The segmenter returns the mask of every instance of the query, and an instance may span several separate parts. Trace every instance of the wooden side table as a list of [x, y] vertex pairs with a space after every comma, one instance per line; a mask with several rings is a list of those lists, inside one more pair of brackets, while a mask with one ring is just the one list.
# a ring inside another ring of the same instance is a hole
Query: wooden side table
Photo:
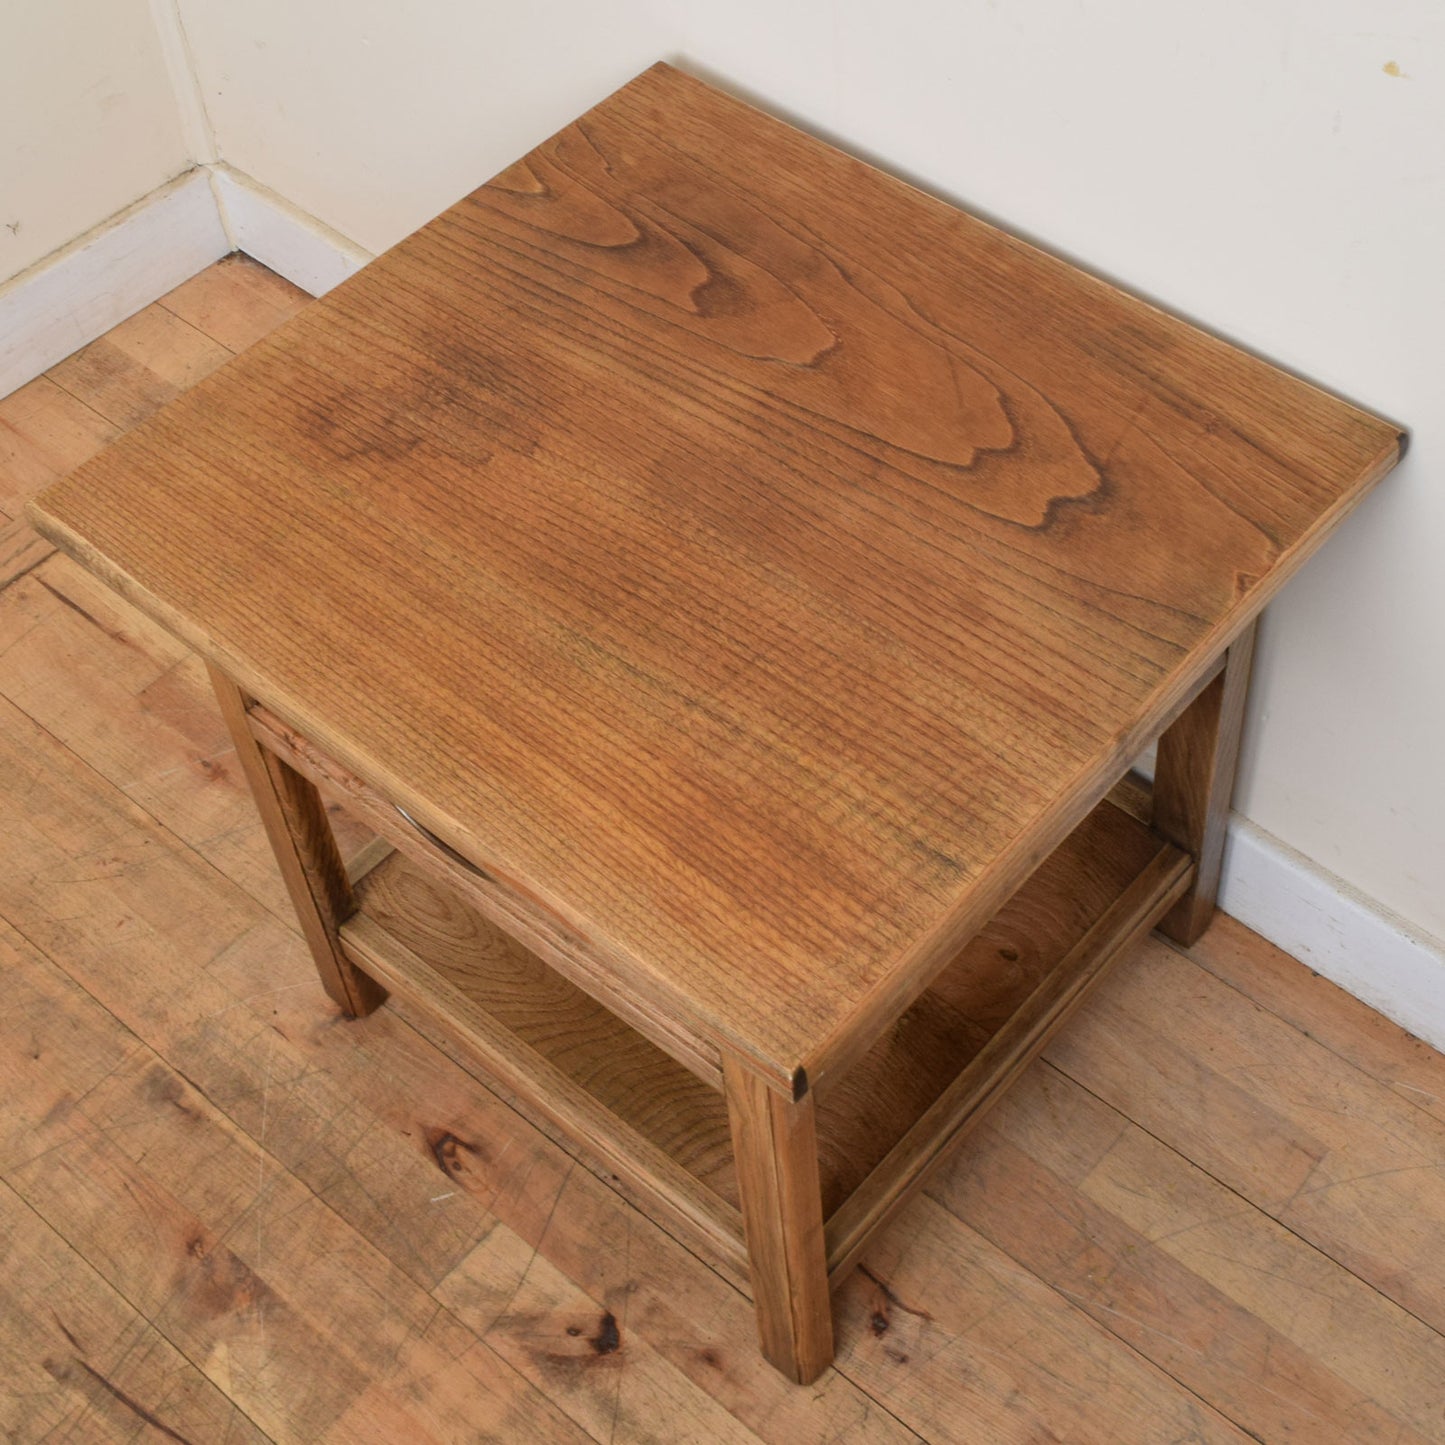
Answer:
[[[765, 1355], [796, 1380], [811, 1381], [833, 1357], [829, 1292], [928, 1169], [1011, 1081], [1121, 951], [1153, 925], [1192, 941], [1212, 910], [1256, 615], [1400, 453], [1399, 430], [663, 65], [650, 70], [44, 495], [30, 512], [38, 528], [204, 655], [326, 989], [347, 1014], [366, 1014], [392, 989], [421, 999], [465, 1041], [478, 1064], [606, 1165], [627, 1193], [754, 1296]], [[339, 793], [383, 840], [347, 869], [328, 829], [317, 786]], [[1152, 738], [1160, 739], [1153, 791], [1123, 775]]]

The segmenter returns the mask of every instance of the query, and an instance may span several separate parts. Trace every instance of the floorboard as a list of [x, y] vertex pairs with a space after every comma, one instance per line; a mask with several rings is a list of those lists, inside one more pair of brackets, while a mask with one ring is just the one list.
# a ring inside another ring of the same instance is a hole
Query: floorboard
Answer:
[[810, 1389], [793, 1388], [757, 1357], [748, 1302], [593, 1171], [478, 1080], [400, 1004], [353, 1024], [340, 1019], [317, 985], [198, 665], [176, 644], [16, 521], [25, 498], [302, 308], [304, 294], [238, 256], [219, 263], [0, 403], [0, 953], [6, 984], [0, 1048], [0, 1435], [22, 1441], [549, 1441], [988, 1442], [1445, 1441], [1445, 1059], [1236, 924], [1221, 918], [1192, 950], [1145, 942], [869, 1253], [838, 1299], [839, 1363]]

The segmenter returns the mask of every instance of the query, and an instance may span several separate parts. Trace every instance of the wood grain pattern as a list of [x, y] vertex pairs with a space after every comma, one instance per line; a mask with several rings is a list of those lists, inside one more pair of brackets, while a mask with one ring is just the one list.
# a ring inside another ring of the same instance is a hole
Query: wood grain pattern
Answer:
[[1257, 628], [1253, 623], [1227, 648], [1224, 670], [1159, 738], [1153, 792], [1152, 826], [1197, 860], [1193, 886], [1158, 926], [1167, 936], [1186, 945], [1196, 942], [1214, 915]]
[[314, 785], [255, 742], [247, 722], [248, 698], [220, 670], [210, 668], [211, 681], [237, 753], [325, 989], [350, 1017], [364, 1016], [385, 1001], [385, 990], [356, 966], [340, 944], [340, 927], [356, 906], [346, 866], [339, 852], [325, 807]]
[[832, 1363], [834, 1350], [829, 1280], [826, 1259], [814, 1102], [811, 1094], [797, 1101], [784, 1098], [749, 1067], [725, 1055], [724, 1080], [752, 1289], [763, 1356], [798, 1384], [810, 1384]]
[[[1327, 1365], [1341, 1383], [1388, 1418], [1375, 1428], [1391, 1439], [1390, 1429], [1422, 1439], [1437, 1438], [1445, 1418], [1445, 1399], [1428, 1403], [1430, 1390], [1445, 1376], [1445, 1349], [1436, 1333], [1301, 1240], [1290, 1228], [1272, 1222], [1245, 1232], [1230, 1217], [1233, 1193], [1201, 1171], [1179, 1171], [1166, 1149], [1139, 1129], [1128, 1129], [1084, 1183], [1082, 1193], [1193, 1273], [1211, 1276], [1221, 1294], [1239, 1304], [1303, 1354]], [[1175, 1227], [1181, 1215], [1190, 1223], [1183, 1229]]]
[[[809, 1391], [800, 1391], [757, 1354], [753, 1309], [743, 1296], [616, 1197], [616, 1193], [584, 1170], [572, 1170], [560, 1184], [557, 1198], [504, 1197], [500, 1203], [517, 1230], [497, 1229], [480, 1243], [437, 1290], [438, 1297], [525, 1372], [574, 1398], [589, 1390], [636, 1422], [641, 1438], [688, 1438], [694, 1418], [705, 1441], [714, 1426], [703, 1411], [686, 1405], [639, 1416], [627, 1379], [629, 1351], [641, 1340], [700, 1390], [710, 1393], [761, 1438], [782, 1445], [844, 1441], [854, 1444], [916, 1442], [918, 1437], [837, 1371], [826, 1372]], [[528, 1287], [535, 1276], [547, 1282], [546, 1295], [556, 1298], [564, 1279], [574, 1283], [572, 1317], [536, 1305], [538, 1292]], [[484, 1168], [463, 1173], [464, 1187], [487, 1188]], [[599, 1354], [595, 1346], [609, 1341], [609, 1314], [620, 1341], [617, 1351]], [[644, 1357], [643, 1374], [652, 1375], [655, 1367]]]
[[467, 857], [551, 909], [640, 997], [665, 996], [786, 1090], [801, 1066], [815, 1083], [865, 1050], [1100, 796], [1239, 630], [1398, 456], [1398, 430], [670, 69], [657, 66], [138, 429], [38, 505], [38, 525]]

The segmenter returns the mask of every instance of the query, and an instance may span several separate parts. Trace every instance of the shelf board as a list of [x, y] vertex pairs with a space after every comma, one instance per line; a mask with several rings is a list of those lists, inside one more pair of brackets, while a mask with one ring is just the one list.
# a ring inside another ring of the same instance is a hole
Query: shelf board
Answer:
[[[834, 1273], [851, 1262], [855, 1244], [914, 1189], [932, 1160], [1034, 1054], [1112, 957], [1149, 927], [1187, 883], [1190, 862], [1127, 812], [1104, 801], [847, 1074], [820, 1088], [817, 1102], [821, 1176]], [[584, 1145], [643, 1196], [657, 1197], [679, 1231], [737, 1278], [747, 1272], [724, 1096], [521, 944], [501, 932], [421, 863], [396, 850], [371, 859], [357, 886], [360, 911], [343, 926], [343, 942], [356, 962], [392, 989], [429, 1006], [502, 1083]]]

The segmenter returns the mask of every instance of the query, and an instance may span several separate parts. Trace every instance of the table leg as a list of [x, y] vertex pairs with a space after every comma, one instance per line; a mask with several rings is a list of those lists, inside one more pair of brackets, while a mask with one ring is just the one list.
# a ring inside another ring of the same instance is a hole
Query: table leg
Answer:
[[1192, 887], [1157, 925], [1165, 935], [1185, 945], [1194, 943], [1213, 918], [1256, 631], [1253, 622], [1227, 650], [1224, 669], [1159, 739], [1154, 785], [1153, 825], [1160, 834], [1195, 857], [1196, 873]]
[[385, 1000], [386, 990], [346, 959], [339, 940], [339, 926], [355, 909], [355, 902], [324, 806], [315, 786], [255, 740], [246, 721], [247, 697], [228, 676], [209, 666], [212, 684], [307, 942], [326, 992], [350, 1017], [365, 1016]]
[[812, 1383], [832, 1361], [834, 1350], [813, 1102], [811, 1094], [796, 1102], [767, 1085], [759, 1076], [731, 1057], [724, 1057], [724, 1076], [742, 1212], [761, 1347], [768, 1361], [797, 1383]]

